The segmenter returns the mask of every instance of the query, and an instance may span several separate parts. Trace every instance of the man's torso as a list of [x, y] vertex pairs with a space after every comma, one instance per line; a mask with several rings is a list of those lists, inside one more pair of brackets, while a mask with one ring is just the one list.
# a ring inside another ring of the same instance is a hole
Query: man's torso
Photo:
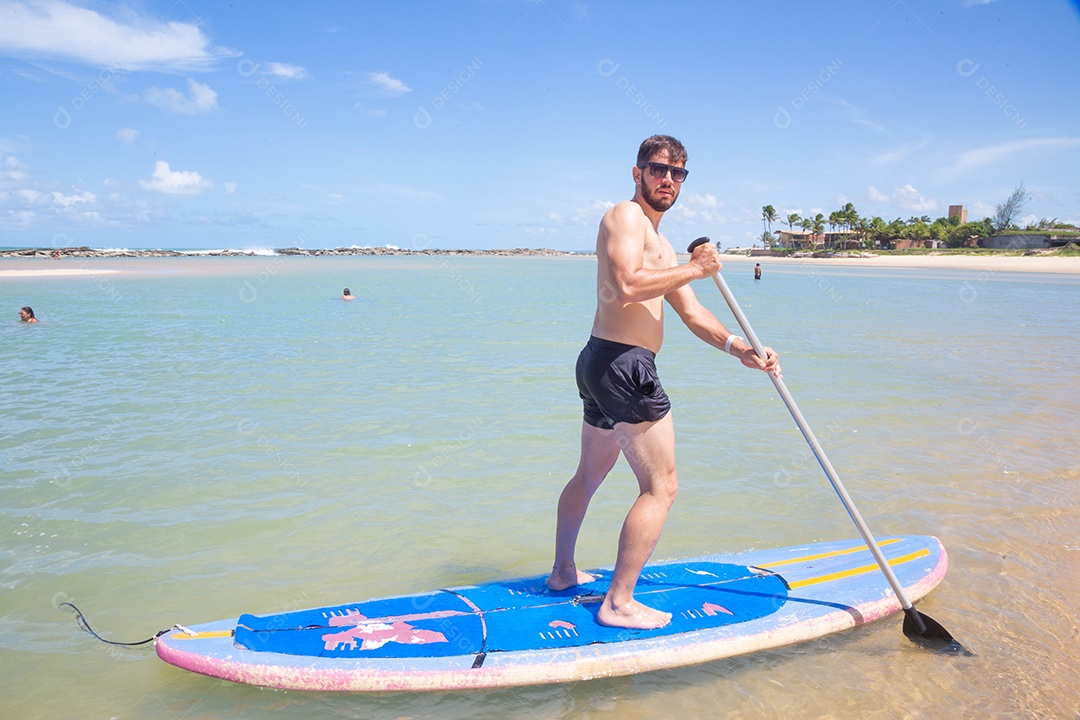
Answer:
[[[610, 244], [614, 242], [641, 242], [642, 268], [653, 270], [666, 269], [676, 265], [676, 255], [673, 247], [654, 227], [639, 209], [635, 209], [633, 226], [629, 228], [616, 227], [624, 239], [617, 240], [614, 233], [605, 231], [605, 223], [601, 223], [601, 229], [597, 242], [598, 275], [597, 280], [597, 310], [592, 334], [608, 340], [646, 348], [655, 353], [659, 351], [663, 341], [663, 309], [664, 297], [660, 296], [639, 302], [620, 302], [615, 291], [614, 270]], [[625, 201], [636, 206], [632, 201]]]

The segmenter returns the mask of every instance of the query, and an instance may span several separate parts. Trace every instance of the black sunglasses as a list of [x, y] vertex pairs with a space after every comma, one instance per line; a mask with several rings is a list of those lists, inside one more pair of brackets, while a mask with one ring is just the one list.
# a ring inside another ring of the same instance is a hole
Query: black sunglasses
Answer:
[[662, 179], [670, 170], [672, 179], [676, 183], [684, 182], [689, 172], [684, 168], [662, 163], [649, 161], [638, 167], [642, 169], [648, 168], [651, 176], [655, 179]]

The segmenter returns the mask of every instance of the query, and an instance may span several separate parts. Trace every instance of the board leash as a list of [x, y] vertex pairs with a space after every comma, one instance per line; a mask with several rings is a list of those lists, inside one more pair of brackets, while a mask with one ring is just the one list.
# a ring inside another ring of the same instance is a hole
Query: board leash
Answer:
[[93, 630], [82, 611], [73, 604], [69, 602], [63, 602], [56, 607], [60, 608], [67, 606], [71, 607], [75, 613], [77, 625], [84, 631], [98, 640], [107, 644], [118, 646], [125, 646], [132, 647], [144, 645], [152, 642], [162, 635], [174, 629], [186, 630], [177, 625], [161, 631], [148, 639], [136, 642], [124, 642], [109, 640], [103, 637]]

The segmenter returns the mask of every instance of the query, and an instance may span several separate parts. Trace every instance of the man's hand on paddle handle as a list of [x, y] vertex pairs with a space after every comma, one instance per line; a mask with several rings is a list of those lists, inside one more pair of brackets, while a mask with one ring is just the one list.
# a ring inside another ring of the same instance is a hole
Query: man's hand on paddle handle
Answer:
[[764, 347], [767, 357], [765, 361], [761, 359], [753, 348], [749, 347], [745, 352], [738, 354], [738, 357], [744, 366], [753, 369], [762, 370], [774, 375], [779, 378], [782, 378], [782, 374], [777, 353], [770, 347]]
[[722, 266], [716, 246], [710, 242], [704, 242], [694, 248], [691, 252], [691, 257], [690, 264], [696, 267], [699, 273], [698, 279], [710, 278], [721, 270]]

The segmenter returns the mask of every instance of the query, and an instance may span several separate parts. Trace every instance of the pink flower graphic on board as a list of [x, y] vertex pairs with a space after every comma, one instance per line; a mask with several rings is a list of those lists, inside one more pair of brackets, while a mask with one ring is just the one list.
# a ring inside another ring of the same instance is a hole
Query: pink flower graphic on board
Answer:
[[723, 613], [731, 615], [735, 614], [723, 606], [711, 603], [703, 603], [702, 609], [708, 616], [714, 616], [719, 613]]
[[322, 636], [326, 650], [355, 650], [359, 640], [361, 650], [375, 650], [391, 642], [405, 644], [422, 644], [447, 642], [445, 635], [440, 632], [415, 628], [407, 622], [396, 620], [390, 622], [378, 620], [369, 621], [367, 617], [355, 611], [349, 611], [346, 615], [331, 617], [328, 622], [332, 626], [352, 626], [342, 631], [328, 634]]

